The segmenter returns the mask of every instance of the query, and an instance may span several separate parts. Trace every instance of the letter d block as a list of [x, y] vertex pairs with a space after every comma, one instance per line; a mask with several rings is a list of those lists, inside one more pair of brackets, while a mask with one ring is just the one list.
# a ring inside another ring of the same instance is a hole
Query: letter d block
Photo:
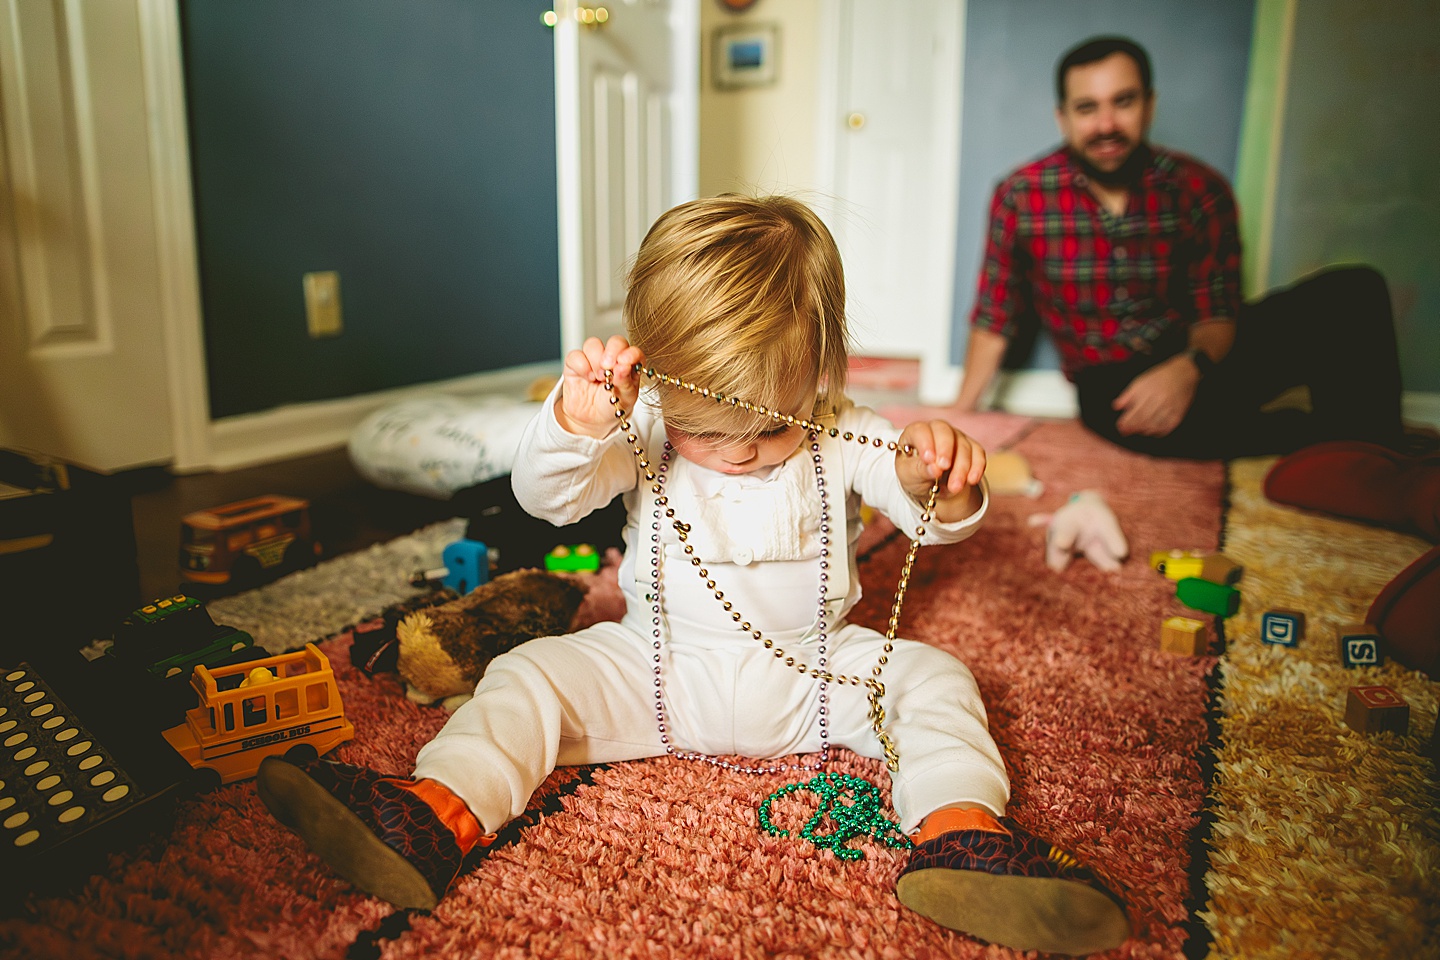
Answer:
[[1371, 624], [1353, 624], [1341, 628], [1339, 632], [1340, 653], [1343, 665], [1347, 668], [1352, 668], [1378, 665], [1384, 661], [1381, 651], [1381, 640], [1378, 630]]
[[1284, 609], [1273, 609], [1262, 614], [1261, 639], [1266, 643], [1295, 647], [1303, 637], [1305, 630], [1305, 613]]
[[1160, 642], [1160, 648], [1165, 651], [1193, 656], [1206, 654], [1209, 650], [1210, 640], [1208, 628], [1202, 621], [1190, 618], [1175, 616], [1163, 621]]
[[1409, 705], [1399, 694], [1388, 686], [1376, 686], [1349, 687], [1344, 721], [1353, 729], [1362, 733], [1393, 732], [1402, 735], [1408, 734], [1409, 718]]
[[1231, 616], [1237, 612], [1240, 602], [1240, 593], [1231, 587], [1196, 577], [1188, 577], [1178, 581], [1176, 595], [1185, 606], [1213, 614], [1223, 618]]

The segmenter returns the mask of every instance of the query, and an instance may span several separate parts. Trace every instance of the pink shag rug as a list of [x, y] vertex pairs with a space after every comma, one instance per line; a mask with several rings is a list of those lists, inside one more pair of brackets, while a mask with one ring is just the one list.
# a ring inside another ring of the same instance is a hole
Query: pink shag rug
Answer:
[[[671, 759], [557, 771], [499, 845], [430, 913], [401, 913], [339, 880], [266, 813], [249, 781], [182, 803], [172, 828], [113, 861], [68, 898], [32, 899], [0, 924], [0, 953], [26, 958], [331, 957], [1007, 957], [1015, 954], [939, 928], [900, 906], [892, 890], [905, 854], [866, 842], [864, 859], [847, 863], [802, 841], [768, 836], [757, 828], [756, 805], [790, 778], [745, 776]], [[1225, 477], [1220, 463], [1161, 462], [1110, 448], [1072, 422], [1038, 422], [1017, 443], [1048, 490], [1041, 499], [997, 498], [987, 525], [966, 544], [920, 551], [901, 631], [962, 657], [979, 680], [1013, 783], [1012, 816], [1109, 876], [1129, 905], [1135, 935], [1111, 957], [1179, 957], [1192, 933], [1190, 853], [1206, 790], [1202, 769], [1214, 658], [1162, 653], [1157, 644], [1160, 621], [1181, 612], [1170, 585], [1145, 562], [1152, 549], [1217, 547]], [[349, 666], [347, 636], [326, 643], [359, 737], [337, 751], [338, 759], [406, 773], [417, 750], [445, 721], [442, 712], [407, 701], [395, 677], [367, 678]], [[1043, 566], [1041, 529], [1026, 525], [1029, 513], [1052, 509], [1080, 489], [1099, 489], [1114, 509], [1129, 538], [1133, 558], [1112, 576], [1079, 559], [1059, 575]], [[862, 566], [867, 594], [856, 618], [883, 628], [906, 543], [881, 522], [867, 534]], [[797, 832], [812, 809], [804, 793], [775, 804], [776, 822]], [[834, 769], [888, 784], [879, 765], [841, 752]]]

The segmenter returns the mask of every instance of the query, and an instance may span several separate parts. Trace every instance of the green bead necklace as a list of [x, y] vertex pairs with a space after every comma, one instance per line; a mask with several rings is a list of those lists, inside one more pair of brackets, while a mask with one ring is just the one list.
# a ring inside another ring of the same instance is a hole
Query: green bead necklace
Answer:
[[[800, 837], [817, 847], [829, 849], [837, 858], [849, 861], [863, 859], [864, 851], [845, 845], [858, 837], [871, 836], [888, 847], [907, 850], [914, 845], [896, 823], [883, 816], [881, 796], [877, 787], [866, 779], [827, 771], [804, 783], [792, 783], [778, 789], [761, 803], [758, 813], [759, 822], [765, 832], [778, 837], [791, 837], [791, 833], [772, 822], [771, 807], [774, 801], [801, 790], [815, 793], [821, 799], [818, 808], [801, 829]], [[828, 833], [818, 832], [828, 818], [836, 829]]]

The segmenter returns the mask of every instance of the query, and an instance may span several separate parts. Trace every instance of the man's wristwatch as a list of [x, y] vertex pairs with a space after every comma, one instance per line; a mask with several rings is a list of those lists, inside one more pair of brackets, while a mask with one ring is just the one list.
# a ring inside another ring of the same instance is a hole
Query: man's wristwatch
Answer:
[[1202, 381], [1215, 369], [1215, 362], [1201, 349], [1192, 347], [1183, 354], [1188, 358], [1197, 370]]

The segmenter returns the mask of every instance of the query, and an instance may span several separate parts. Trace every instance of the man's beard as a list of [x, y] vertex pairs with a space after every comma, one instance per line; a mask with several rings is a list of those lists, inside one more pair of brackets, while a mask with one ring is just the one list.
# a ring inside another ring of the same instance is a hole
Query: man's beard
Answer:
[[[1115, 188], [1132, 186], [1138, 182], [1150, 159], [1150, 152], [1145, 141], [1141, 141], [1135, 144], [1120, 166], [1112, 171], [1098, 169], [1081, 151], [1071, 151], [1084, 173], [1092, 180], [1103, 186]], [[1090, 143], [1097, 143], [1103, 138], [1094, 138]]]

